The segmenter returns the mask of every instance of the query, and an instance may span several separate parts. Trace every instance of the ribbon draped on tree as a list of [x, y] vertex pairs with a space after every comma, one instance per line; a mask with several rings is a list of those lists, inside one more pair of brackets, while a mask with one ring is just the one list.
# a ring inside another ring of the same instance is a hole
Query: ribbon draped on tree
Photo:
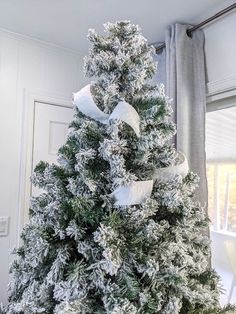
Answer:
[[119, 102], [110, 115], [103, 112], [98, 108], [93, 99], [90, 89], [90, 84], [88, 84], [78, 92], [73, 94], [74, 102], [79, 110], [85, 115], [103, 124], [109, 124], [109, 121], [117, 119], [122, 121], [128, 124], [134, 131], [138, 138], [140, 135], [140, 128], [139, 126], [140, 122], [140, 118], [137, 112], [131, 105], [124, 101]]
[[[189, 170], [187, 159], [184, 154], [180, 153], [178, 155], [178, 164], [176, 165], [163, 168], [159, 168], [154, 171], [153, 180], [143, 181], [133, 181], [125, 186], [120, 186], [110, 194], [115, 198], [115, 205], [122, 206], [134, 205], [142, 203], [143, 201], [151, 196], [154, 181], [156, 180], [161, 183], [165, 183], [166, 182], [176, 175], [186, 176]], [[111, 120], [119, 120], [126, 123], [133, 129], [137, 137], [140, 137], [140, 118], [136, 110], [131, 105], [124, 101], [120, 101], [116, 106], [110, 115], [105, 113], [99, 109], [93, 99], [90, 88], [90, 84], [88, 84], [78, 92], [73, 94], [73, 100], [78, 109], [85, 115], [103, 124], [108, 125]]]

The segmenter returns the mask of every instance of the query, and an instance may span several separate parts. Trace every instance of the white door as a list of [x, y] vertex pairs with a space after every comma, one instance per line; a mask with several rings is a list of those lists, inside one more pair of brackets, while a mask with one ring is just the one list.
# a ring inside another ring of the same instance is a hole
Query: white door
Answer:
[[[64, 107], [40, 102], [35, 102], [34, 123], [33, 149], [32, 156], [32, 171], [38, 162], [42, 160], [51, 163], [57, 163], [57, 153], [59, 148], [65, 143], [68, 132], [68, 124], [72, 121], [73, 115], [73, 108]], [[31, 195], [37, 195], [39, 192], [38, 188], [32, 187]]]

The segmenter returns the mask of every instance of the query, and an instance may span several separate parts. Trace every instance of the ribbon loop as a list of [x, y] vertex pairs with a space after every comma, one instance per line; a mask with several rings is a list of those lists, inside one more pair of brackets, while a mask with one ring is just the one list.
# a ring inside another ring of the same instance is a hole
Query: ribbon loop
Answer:
[[183, 179], [188, 173], [189, 169], [188, 161], [185, 155], [181, 152], [179, 152], [178, 155], [178, 162], [176, 165], [163, 168], [156, 169], [154, 173], [153, 179], [158, 181], [161, 183], [165, 183], [175, 176], [176, 175], [181, 175]]
[[128, 124], [134, 131], [138, 138], [140, 135], [140, 120], [139, 116], [137, 112], [131, 105], [124, 101], [119, 102], [114, 109], [110, 116], [103, 112], [98, 108], [93, 99], [90, 89], [90, 84], [88, 84], [78, 92], [73, 94], [73, 99], [74, 103], [81, 112], [87, 116], [101, 123], [105, 124], [109, 124], [109, 120], [116, 120], [114, 119], [120, 120]]
[[108, 121], [109, 115], [104, 113], [98, 108], [93, 99], [90, 89], [90, 84], [89, 84], [84, 87], [78, 92], [73, 94], [73, 102], [82, 113], [87, 116], [104, 124], [108, 124]]

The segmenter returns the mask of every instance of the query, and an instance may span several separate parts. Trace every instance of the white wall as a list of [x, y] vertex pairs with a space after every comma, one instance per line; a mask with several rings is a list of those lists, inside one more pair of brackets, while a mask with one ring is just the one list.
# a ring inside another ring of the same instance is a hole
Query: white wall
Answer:
[[206, 61], [208, 81], [208, 93], [211, 95], [217, 94], [224, 92], [228, 92], [234, 89], [236, 90], [236, 11], [235, 11], [222, 18], [208, 26], [204, 28], [205, 36], [205, 43]]
[[60, 94], [65, 98], [71, 99], [72, 92], [76, 91], [85, 83], [82, 73], [82, 57], [77, 53], [58, 47], [0, 30], [0, 216], [10, 216], [10, 229], [7, 237], [0, 237], [0, 301], [6, 302], [8, 275], [8, 270], [10, 258], [10, 253], [17, 243], [17, 231], [19, 212], [19, 180], [21, 140], [22, 118], [24, 101], [23, 96], [23, 90], [32, 91], [39, 90], [43, 92]]

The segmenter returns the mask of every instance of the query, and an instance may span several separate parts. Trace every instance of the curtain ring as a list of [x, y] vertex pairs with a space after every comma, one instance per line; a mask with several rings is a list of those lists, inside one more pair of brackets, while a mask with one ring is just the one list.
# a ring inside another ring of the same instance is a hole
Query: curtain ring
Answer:
[[190, 38], [192, 38], [192, 33], [191, 29], [187, 29], [186, 32], [187, 36]]

